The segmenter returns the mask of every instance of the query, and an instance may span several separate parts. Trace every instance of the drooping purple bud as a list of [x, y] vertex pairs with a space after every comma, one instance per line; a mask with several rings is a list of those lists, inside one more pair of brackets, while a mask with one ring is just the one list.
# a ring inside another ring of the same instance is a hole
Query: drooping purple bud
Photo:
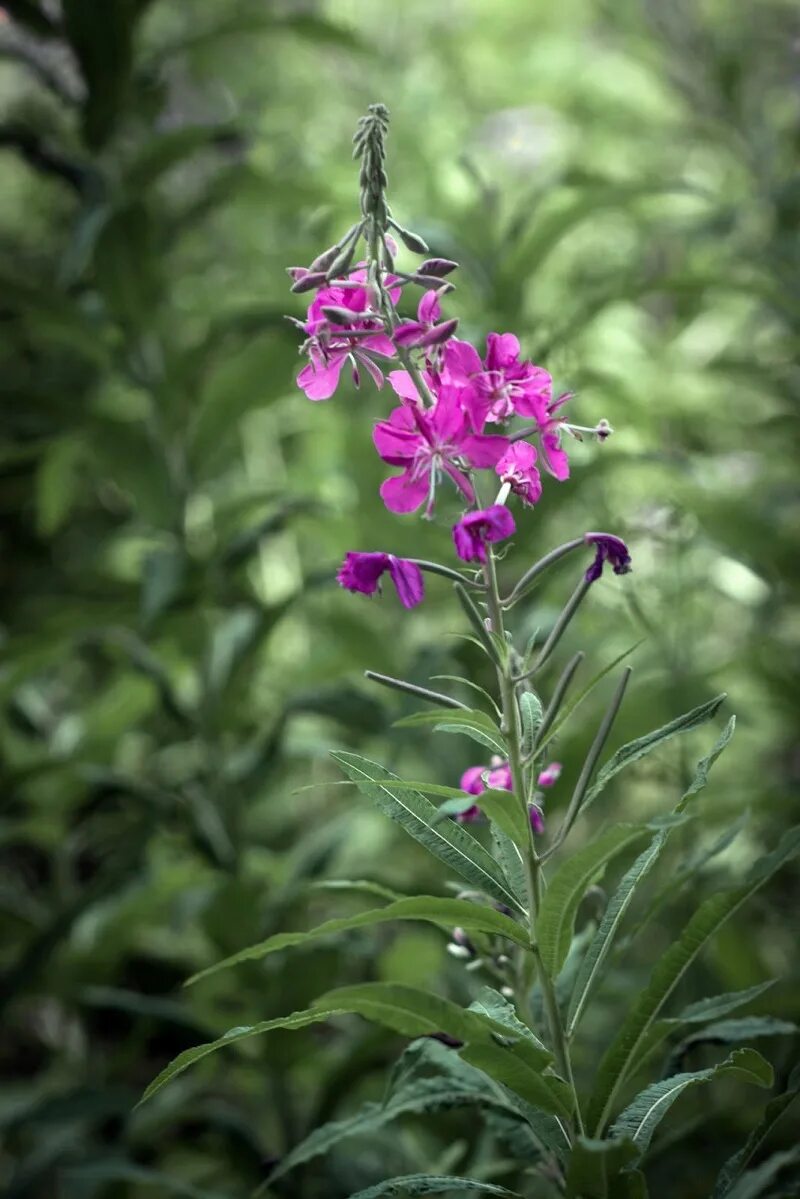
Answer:
[[442, 344], [455, 334], [459, 322], [457, 318], [453, 318], [434, 326], [425, 333], [420, 339], [417, 344], [421, 347], [427, 347]]
[[515, 533], [515, 522], [509, 510], [504, 505], [494, 505], [489, 508], [468, 513], [453, 527], [453, 538], [457, 554], [463, 561], [473, 561], [486, 562], [486, 544], [503, 540]]
[[454, 261], [441, 258], [431, 258], [425, 260], [419, 267], [418, 273], [442, 278], [458, 268], [458, 264]]

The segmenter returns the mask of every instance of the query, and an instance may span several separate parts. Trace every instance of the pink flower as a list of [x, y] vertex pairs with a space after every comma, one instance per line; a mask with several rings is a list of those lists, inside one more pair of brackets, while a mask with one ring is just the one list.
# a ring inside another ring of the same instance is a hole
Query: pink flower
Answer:
[[611, 565], [614, 573], [620, 575], [630, 572], [631, 568], [631, 558], [627, 547], [624, 541], [616, 536], [604, 533], [589, 532], [584, 535], [584, 540], [587, 544], [596, 546], [596, 557], [585, 573], [586, 582], [592, 582], [600, 578], [606, 560]]
[[[308, 398], [316, 401], [330, 398], [337, 388], [342, 368], [348, 360], [351, 364], [356, 385], [360, 383], [359, 365], [365, 368], [379, 388], [383, 382], [383, 375], [373, 356], [392, 357], [396, 353], [392, 342], [383, 330], [383, 321], [371, 305], [368, 287], [343, 287], [334, 282], [331, 286], [321, 288], [311, 302], [303, 328], [307, 336], [304, 348], [309, 356], [309, 364], [300, 371], [297, 382]], [[357, 270], [351, 276], [352, 282], [366, 284], [367, 271]], [[324, 309], [336, 309], [342, 313], [342, 320], [332, 321]], [[394, 288], [389, 292], [394, 303], [399, 296], [400, 288]], [[390, 277], [386, 281], [391, 284], [395, 280]], [[353, 314], [347, 321], [346, 313]]]
[[336, 579], [346, 589], [368, 595], [380, 590], [380, 578], [387, 569], [403, 607], [411, 608], [421, 602], [424, 596], [424, 586], [421, 570], [414, 562], [380, 552], [361, 552], [350, 551], [346, 555]]
[[557, 416], [558, 411], [571, 397], [571, 393], [563, 393], [549, 403], [543, 419], [536, 418], [540, 431], [540, 440], [543, 464], [546, 470], [559, 481], [565, 481], [569, 476], [569, 461], [566, 453], [561, 447], [561, 427], [563, 423]]
[[562, 771], [562, 765], [558, 762], [552, 762], [540, 772], [537, 781], [537, 785], [541, 787], [551, 787], [558, 779]]
[[540, 835], [544, 834], [545, 828], [543, 814], [540, 808], [535, 804], [529, 805], [529, 818], [531, 826], [535, 834]]
[[522, 500], [524, 504], [531, 505], [538, 501], [542, 492], [541, 478], [535, 464], [537, 457], [536, 449], [529, 442], [519, 441], [510, 443], [507, 449], [496, 465], [495, 469], [502, 482], [510, 484], [512, 489]]
[[486, 544], [501, 541], [515, 533], [515, 524], [512, 514], [504, 505], [494, 505], [489, 508], [468, 513], [453, 528], [453, 538], [457, 554], [463, 561], [473, 561], [486, 562]]
[[441, 322], [441, 314], [440, 297], [438, 291], [430, 290], [424, 293], [418, 305], [417, 320], [402, 322], [394, 329], [393, 340], [397, 346], [408, 347], [421, 347], [438, 346], [452, 336], [458, 325], [457, 318]]
[[473, 346], [466, 342], [454, 339], [448, 343], [444, 353], [444, 378], [465, 387], [464, 402], [475, 429], [481, 432], [486, 421], [503, 422], [515, 414], [532, 417], [540, 423], [547, 418], [547, 406], [551, 399], [552, 379], [547, 371], [529, 362], [521, 362], [519, 341], [514, 335], [490, 333], [487, 338], [487, 357], [482, 361]]
[[[472, 795], [482, 795], [487, 789], [498, 790], [512, 790], [511, 770], [508, 764], [495, 756], [491, 766], [480, 765], [469, 768], [462, 774], [459, 785], [462, 790]], [[455, 818], [458, 822], [474, 822], [480, 818], [481, 812], [479, 805], [474, 805], [457, 814]]]
[[[508, 444], [504, 437], [470, 434], [466, 416], [460, 405], [457, 389], [442, 386], [433, 409], [424, 409], [417, 403], [407, 403], [393, 410], [388, 421], [379, 422], [374, 429], [374, 444], [384, 462], [404, 468], [402, 474], [385, 480], [380, 490], [384, 503], [392, 512], [403, 513], [414, 511], [427, 500], [426, 515], [431, 514], [437, 484], [443, 471], [449, 476], [469, 503], [474, 502], [474, 491], [465, 471], [475, 468], [492, 468]], [[391, 381], [396, 390], [401, 382], [393, 376]], [[394, 376], [405, 372], [392, 372]]]

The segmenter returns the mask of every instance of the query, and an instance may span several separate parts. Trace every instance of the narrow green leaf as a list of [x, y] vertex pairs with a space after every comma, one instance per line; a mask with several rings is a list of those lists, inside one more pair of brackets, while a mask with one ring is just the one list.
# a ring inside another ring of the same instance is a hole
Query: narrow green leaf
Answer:
[[519, 706], [522, 729], [522, 750], [524, 756], [532, 752], [538, 731], [542, 723], [544, 713], [542, 703], [535, 691], [524, 691], [519, 699]]
[[406, 792], [392, 787], [397, 777], [377, 764], [354, 754], [338, 752], [331, 754], [352, 781], [386, 814], [398, 823], [416, 840], [463, 878], [493, 898], [519, 912], [525, 912], [524, 906], [513, 892], [499, 865], [471, 834], [455, 822], [437, 824], [437, 810], [425, 797], [414, 791]]
[[600, 977], [601, 970], [611, 948], [618, 928], [634, 896], [636, 888], [654, 866], [667, 839], [668, 833], [662, 830], [639, 856], [624, 876], [608, 904], [600, 924], [580, 966], [570, 1001], [567, 1018], [567, 1035], [571, 1036], [580, 1020], [590, 997]]
[[526, 1042], [518, 1042], [512, 1050], [491, 1043], [481, 1042], [467, 1045], [459, 1051], [462, 1058], [470, 1064], [477, 1067], [524, 1099], [536, 1109], [562, 1117], [570, 1117], [572, 1110], [572, 1099], [570, 1090], [566, 1083], [553, 1075], [545, 1075], [527, 1062], [520, 1053], [520, 1048]]
[[585, 1137], [578, 1137], [573, 1145], [567, 1177], [567, 1199], [617, 1199], [619, 1189], [615, 1183], [623, 1169], [639, 1155], [636, 1147], [630, 1139], [596, 1140]]
[[800, 1094], [800, 1063], [794, 1069], [788, 1081], [787, 1089], [768, 1102], [761, 1120], [751, 1134], [742, 1149], [728, 1159], [722, 1168], [717, 1178], [711, 1199], [732, 1199], [732, 1192], [749, 1162], [761, 1148], [776, 1126]]
[[760, 996], [775, 985], [775, 980], [768, 980], [762, 983], [740, 990], [702, 999], [686, 1006], [675, 1019], [675, 1023], [683, 1024], [690, 1023], [701, 1023], [724, 1016]]
[[495, 850], [495, 855], [512, 890], [522, 908], [527, 910], [528, 898], [528, 888], [524, 858], [520, 848], [500, 827], [497, 823], [492, 823], [490, 831]]
[[776, 849], [756, 863], [745, 884], [714, 894], [696, 910], [676, 942], [663, 954], [652, 975], [648, 985], [635, 1001], [622, 1026], [603, 1057], [596, 1075], [594, 1091], [590, 1101], [588, 1117], [591, 1127], [602, 1130], [612, 1110], [618, 1091], [654, 1020], [684, 974], [704, 946], [738, 908], [774, 875], [777, 870], [800, 851], [800, 825], [787, 831]]
[[514, 1006], [496, 990], [489, 986], [485, 986], [469, 1006], [469, 1010], [479, 1012], [491, 1019], [503, 1025], [514, 1035], [530, 1041], [539, 1047], [543, 1052], [548, 1052], [544, 1045], [530, 1028], [518, 1019]]
[[518, 1193], [498, 1185], [480, 1181], [449, 1176], [438, 1176], [427, 1174], [416, 1174], [396, 1177], [367, 1188], [351, 1195], [349, 1199], [403, 1199], [407, 1197], [458, 1192], [460, 1194], [467, 1192], [481, 1193], [505, 1199], [523, 1199]]
[[422, 896], [399, 899], [384, 907], [329, 920], [309, 931], [276, 934], [257, 944], [244, 949], [201, 971], [188, 980], [188, 985], [244, 962], [259, 960], [282, 949], [318, 940], [330, 935], [356, 928], [366, 927], [392, 921], [417, 920], [429, 922], [445, 928], [461, 927], [469, 931], [483, 932], [502, 936], [523, 946], [529, 945], [529, 939], [521, 925], [494, 909], [465, 900]]
[[308, 1136], [285, 1155], [270, 1176], [271, 1184], [301, 1164], [329, 1151], [334, 1146], [349, 1137], [371, 1135], [405, 1114], [443, 1111], [470, 1106], [497, 1111], [510, 1118], [521, 1122], [521, 1116], [511, 1104], [489, 1089], [490, 1085], [484, 1075], [463, 1064], [452, 1051], [447, 1051], [452, 1058], [462, 1066], [469, 1081], [447, 1077], [433, 1077], [413, 1078], [381, 1103], [368, 1102], [352, 1116], [315, 1128]]
[[600, 770], [594, 784], [589, 788], [580, 809], [584, 812], [602, 792], [610, 781], [626, 767], [639, 760], [674, 737], [694, 730], [712, 718], [727, 697], [724, 693], [712, 700], [682, 715], [665, 725], [621, 747]]
[[693, 779], [677, 806], [676, 811], [683, 811], [690, 799], [705, 788], [708, 783], [709, 774], [712, 767], [732, 739], [736, 725], [736, 718], [734, 714], [730, 718], [709, 754], [698, 763]]
[[725, 1061], [707, 1069], [689, 1073], [683, 1073], [658, 1081], [642, 1091], [617, 1119], [611, 1130], [611, 1137], [630, 1137], [641, 1153], [648, 1148], [655, 1129], [674, 1103], [687, 1088], [710, 1081], [720, 1075], [733, 1073], [758, 1086], [767, 1087], [772, 1086], [773, 1074], [771, 1065], [753, 1049], [737, 1049]]
[[462, 733], [505, 758], [508, 758], [508, 748], [500, 730], [494, 720], [487, 714], [477, 709], [452, 710], [446, 707], [412, 714], [395, 722], [395, 727], [417, 727], [421, 725], [434, 725], [434, 731]]
[[594, 675], [590, 681], [567, 707], [563, 711], [559, 718], [555, 718], [546, 736], [537, 749], [542, 752], [552, 740], [556, 738], [561, 730], [577, 709], [603, 679], [638, 648], [647, 638], [642, 638], [620, 654]]
[[686, 1054], [700, 1045], [742, 1045], [759, 1038], [786, 1035], [793, 1035], [797, 1030], [797, 1025], [792, 1022], [769, 1016], [746, 1016], [738, 1018], [718, 1021], [710, 1024], [686, 1037], [672, 1050], [664, 1072], [668, 1074], [677, 1073], [680, 1069]]
[[[757, 1199], [774, 1183], [778, 1175], [788, 1166], [793, 1165], [800, 1161], [800, 1144], [790, 1149], [776, 1152], [756, 1167], [741, 1175], [736, 1183], [727, 1193], [727, 1199]], [[790, 1192], [770, 1192], [774, 1199], [782, 1199], [789, 1195], [797, 1195], [796, 1183], [798, 1179], [794, 1178], [795, 1186]]]
[[561, 969], [569, 951], [577, 909], [587, 889], [613, 858], [641, 836], [645, 830], [644, 826], [620, 825], [607, 830], [588, 845], [567, 859], [550, 881], [541, 906], [536, 924], [536, 935], [544, 965], [551, 977], [555, 977]]
[[147, 1087], [139, 1103], [143, 1103], [149, 1099], [171, 1080], [197, 1062], [218, 1050], [246, 1039], [266, 1033], [275, 1029], [294, 1029], [329, 1019], [333, 1014], [345, 1014], [345, 1012], [335, 1013], [331, 1010], [321, 1011], [304, 1010], [253, 1025], [233, 1027], [216, 1040], [192, 1047], [184, 1051], [171, 1061]]

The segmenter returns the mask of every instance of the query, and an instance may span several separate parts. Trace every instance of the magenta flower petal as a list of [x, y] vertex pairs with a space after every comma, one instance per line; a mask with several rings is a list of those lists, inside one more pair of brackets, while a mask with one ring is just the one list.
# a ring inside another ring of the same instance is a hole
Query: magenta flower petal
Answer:
[[410, 608], [421, 602], [424, 597], [424, 585], [421, 571], [416, 563], [381, 552], [365, 552], [350, 551], [346, 555], [336, 578], [340, 585], [351, 591], [372, 596], [379, 588], [381, 576], [388, 570], [403, 607]]
[[329, 399], [335, 392], [347, 353], [341, 353], [330, 360], [328, 366], [318, 366], [312, 361], [300, 371], [297, 380], [299, 386], [305, 393], [308, 399], [318, 401]]
[[421, 344], [427, 332], [427, 326], [417, 321], [412, 321], [399, 324], [395, 329], [393, 333], [394, 344], [403, 348], [413, 347]]
[[459, 784], [460, 788], [469, 794], [476, 795], [482, 794], [486, 790], [483, 780], [483, 776], [489, 768], [483, 765], [479, 765], [468, 768], [462, 775]]
[[601, 576], [605, 562], [610, 564], [614, 573], [620, 575], [628, 573], [631, 569], [631, 558], [627, 546], [623, 540], [614, 535], [603, 533], [589, 532], [584, 535], [584, 541], [589, 545], [595, 546], [596, 550], [595, 560], [585, 573], [586, 582], [593, 582]]
[[439, 297], [436, 290], [428, 290], [423, 294], [418, 306], [418, 321], [429, 326], [434, 324], [441, 319], [441, 307]]
[[544, 432], [541, 438], [542, 457], [545, 466], [551, 475], [560, 481], [565, 481], [569, 476], [569, 462], [566, 452], [561, 448], [558, 433], [554, 432]]
[[488, 774], [487, 778], [488, 788], [495, 790], [506, 790], [511, 791], [513, 788], [513, 783], [511, 771], [509, 763], [505, 762], [495, 768]]
[[540, 772], [537, 781], [537, 785], [543, 787], [551, 787], [558, 779], [562, 771], [562, 765], [558, 762], [552, 762]]
[[545, 830], [543, 815], [542, 810], [534, 804], [529, 806], [529, 815], [530, 823], [534, 833], [541, 836]]
[[378, 590], [380, 577], [390, 565], [390, 555], [380, 552], [364, 552], [350, 551], [346, 555], [337, 576], [337, 581], [346, 589], [368, 595], [373, 594]]
[[502, 482], [510, 484], [512, 489], [522, 500], [524, 504], [531, 505], [538, 501], [542, 493], [542, 486], [539, 472], [535, 465], [537, 458], [536, 448], [525, 441], [511, 442], [505, 452], [494, 467]]
[[409, 471], [402, 474], [389, 478], [380, 486], [380, 495], [389, 510], [398, 514], [403, 514], [415, 511], [425, 502], [429, 495], [428, 477], [414, 478]]
[[424, 586], [422, 573], [420, 568], [415, 562], [389, 555], [389, 572], [400, 600], [404, 607], [411, 608], [420, 603], [424, 597]]
[[457, 554], [464, 561], [486, 562], [486, 544], [501, 541], [515, 533], [515, 524], [512, 514], [504, 505], [494, 505], [487, 509], [468, 513], [453, 527], [453, 538]]

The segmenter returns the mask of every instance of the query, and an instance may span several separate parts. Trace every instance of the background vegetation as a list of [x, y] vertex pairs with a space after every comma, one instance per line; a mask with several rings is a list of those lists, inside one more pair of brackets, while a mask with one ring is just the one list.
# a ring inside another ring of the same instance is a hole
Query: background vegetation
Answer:
[[[605, 415], [618, 432], [604, 447], [576, 446], [571, 483], [549, 487], [531, 522], [531, 555], [586, 529], [608, 529], [629, 539], [636, 573], [598, 583], [561, 653], [587, 649], [586, 678], [636, 642], [634, 683], [614, 737], [621, 743], [726, 689], [740, 725], [708, 792], [702, 847], [680, 829], [697, 868], [602, 992], [586, 1026], [602, 1045], [657, 954], [698, 901], [798, 817], [798, 435], [800, 27], [790, 0], [568, 0], [309, 1], [279, 6], [259, 0], [7, 0], [0, 32], [0, 318], [2, 579], [2, 1072], [0, 1184], [14, 1199], [135, 1199], [149, 1195], [243, 1197], [310, 1127], [380, 1095], [400, 1040], [360, 1023], [273, 1036], [186, 1073], [149, 1106], [131, 1111], [146, 1083], [175, 1052], [227, 1027], [288, 1012], [324, 988], [363, 977], [431, 983], [462, 999], [471, 983], [436, 931], [367, 930], [182, 991], [186, 975], [273, 931], [307, 927], [360, 901], [322, 886], [329, 877], [370, 878], [407, 891], [446, 887], [440, 868], [343, 786], [296, 789], [337, 778], [326, 751], [348, 746], [417, 777], [452, 783], [472, 760], [467, 744], [389, 728], [407, 705], [362, 683], [364, 667], [416, 679], [481, 668], [458, 629], [449, 588], [430, 583], [427, 604], [409, 617], [390, 595], [373, 604], [335, 588], [334, 568], [349, 547], [439, 557], [448, 541], [446, 508], [434, 528], [389, 516], [376, 498], [383, 467], [371, 448], [370, 423], [388, 404], [368, 386], [311, 406], [293, 384], [297, 359], [285, 265], [306, 263], [351, 223], [357, 192], [348, 143], [357, 116], [376, 98], [391, 105], [391, 195], [397, 216], [461, 266], [453, 305], [467, 337], [508, 330], [576, 396], [574, 417], [589, 426]], [[378, 1178], [422, 1168], [480, 1173], [489, 1159], [489, 1135], [473, 1112], [407, 1119], [289, 1174], [275, 1195], [338, 1199]], [[723, 934], [684, 986], [687, 1000], [785, 975], [768, 1000], [771, 1012], [800, 1018], [795, 928], [800, 880], [789, 872]], [[680, 1149], [666, 1148], [649, 1173], [653, 1195], [705, 1196], [719, 1165], [760, 1110], [733, 1088], [686, 1099], [664, 1128], [692, 1122]], [[709, 741], [708, 729], [620, 779], [604, 801], [619, 815], [651, 810], [673, 797]], [[602, 691], [586, 702], [584, 730], [559, 743], [566, 791], [604, 701]], [[568, 569], [518, 619], [530, 631], [547, 628], [571, 584]], [[779, 1072], [791, 1062], [790, 1045], [774, 1050]], [[652, 887], [672, 882], [674, 861]]]

